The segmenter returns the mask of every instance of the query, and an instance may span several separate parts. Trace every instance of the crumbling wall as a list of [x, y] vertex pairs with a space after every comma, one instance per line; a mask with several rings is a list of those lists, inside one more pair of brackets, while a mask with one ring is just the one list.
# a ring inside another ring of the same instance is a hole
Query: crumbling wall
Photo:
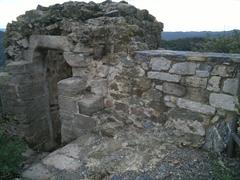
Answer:
[[[6, 47], [6, 60], [7, 64], [5, 70], [8, 73], [1, 74], [0, 79], [7, 79], [1, 87], [3, 106], [3, 111], [6, 116], [12, 117], [18, 124], [16, 128], [16, 132], [24, 136], [28, 142], [34, 145], [40, 145], [46, 143], [50, 138], [52, 142], [55, 135], [53, 128], [62, 125], [63, 143], [68, 134], [64, 133], [66, 124], [70, 127], [72, 135], [69, 140], [79, 136], [78, 126], [72, 126], [71, 120], [65, 121], [69, 114], [61, 113], [68, 110], [77, 113], [74, 108], [76, 104], [69, 106], [68, 101], [70, 97], [75, 103], [78, 96], [87, 96], [94, 101], [100, 90], [98, 85], [104, 84], [105, 89], [107, 88], [105, 79], [96, 79], [93, 75], [92, 62], [97, 62], [105, 61], [112, 64], [116, 64], [122, 57], [126, 57], [131, 54], [136, 50], [158, 48], [163, 24], [159, 22], [145, 10], [140, 10], [124, 2], [117, 3], [108, 1], [98, 4], [92, 2], [88, 3], [80, 2], [69, 2], [62, 4], [58, 4], [48, 7], [38, 6], [36, 10], [31, 10], [20, 16], [13, 22], [7, 26], [5, 43]], [[57, 87], [53, 85], [57, 82], [68, 77], [60, 75], [63, 72], [53, 72], [59, 62], [61, 65], [62, 58], [58, 59], [58, 63], [54, 63], [57, 57], [50, 58], [50, 50], [58, 51], [62, 53], [65, 61], [71, 66], [74, 81], [63, 80], [59, 83], [58, 102], [56, 99], [56, 92]], [[58, 115], [55, 115], [50, 109], [58, 106], [51, 102], [57, 102], [60, 106], [60, 119], [57, 120]], [[77, 94], [71, 94], [76, 78], [79, 83], [76, 89]], [[97, 100], [101, 103], [105, 96], [101, 95]], [[82, 65], [78, 66], [73, 65], [80, 61]], [[71, 112], [70, 119], [76, 116]], [[55, 125], [54, 121], [59, 123], [61, 119], [61, 124]], [[64, 84], [62, 88], [60, 84]]]
[[8, 25], [5, 33], [6, 39], [5, 43], [6, 47], [7, 61], [19, 61], [27, 58], [25, 51], [29, 46], [29, 39], [31, 35], [46, 35], [65, 36], [73, 43], [74, 47], [73, 51], [84, 51], [84, 49], [93, 49], [93, 55], [96, 60], [107, 54], [114, 54], [118, 52], [131, 52], [137, 49], [155, 49], [159, 47], [160, 35], [163, 27], [162, 23], [156, 21], [155, 17], [149, 14], [147, 10], [140, 10], [131, 5], [130, 5], [123, 1], [119, 3], [108, 1], [98, 4], [92, 2], [88, 3], [82, 2], [68, 2], [47, 7], [38, 6], [36, 10], [27, 11], [24, 15], [17, 17], [17, 20]]

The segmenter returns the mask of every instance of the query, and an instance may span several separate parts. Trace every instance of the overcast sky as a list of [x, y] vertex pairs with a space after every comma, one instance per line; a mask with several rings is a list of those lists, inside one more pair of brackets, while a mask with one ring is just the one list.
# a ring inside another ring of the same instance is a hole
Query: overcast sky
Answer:
[[[201, 31], [203, 30], [218, 31], [236, 29], [240, 29], [240, 0], [125, 0], [141, 9], [146, 9], [160, 21], [164, 23], [164, 31]], [[15, 20], [18, 15], [25, 14], [23, 13], [28, 10], [35, 9], [39, 3], [44, 6], [48, 6], [57, 3], [62, 3], [68, 0], [0, 0], [0, 28], [5, 28], [7, 23]], [[102, 0], [93, 0], [96, 2], [102, 2]], [[90, 2], [87, 0], [85, 0], [85, 2]]]

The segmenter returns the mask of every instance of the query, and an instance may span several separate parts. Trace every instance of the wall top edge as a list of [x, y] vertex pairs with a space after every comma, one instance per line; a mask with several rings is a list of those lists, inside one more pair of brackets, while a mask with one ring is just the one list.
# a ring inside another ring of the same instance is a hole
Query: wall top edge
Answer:
[[173, 57], [181, 59], [183, 59], [191, 61], [212, 61], [231, 62], [240, 63], [240, 54], [221, 53], [205, 52], [182, 51], [164, 50], [146, 50], [142, 51], [135, 51], [135, 56], [139, 56], [154, 57]]

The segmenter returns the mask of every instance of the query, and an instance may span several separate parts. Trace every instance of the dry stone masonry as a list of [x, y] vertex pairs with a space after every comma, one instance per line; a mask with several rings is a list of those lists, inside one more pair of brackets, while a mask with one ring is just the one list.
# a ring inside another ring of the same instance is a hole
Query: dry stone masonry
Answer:
[[[33, 146], [45, 147], [50, 143], [67, 143], [88, 133], [98, 134], [109, 137], [115, 137], [117, 133], [132, 126], [141, 130], [148, 129], [153, 126], [166, 131], [176, 144], [203, 148], [214, 151], [221, 152], [226, 148], [230, 132], [231, 122], [235, 114], [235, 110], [238, 105], [238, 89], [239, 85], [238, 72], [240, 60], [240, 55], [232, 54], [181, 52], [162, 50], [148, 50], [158, 48], [163, 24], [159, 22], [145, 10], [139, 10], [123, 1], [118, 3], [107, 1], [99, 4], [93, 3], [69, 2], [48, 7], [38, 6], [37, 10], [28, 11], [25, 15], [19, 16], [16, 21], [8, 25], [6, 33], [7, 40], [6, 44], [7, 64], [5, 72], [0, 73], [2, 110], [3, 115], [16, 120], [16, 133], [20, 134]], [[47, 164], [51, 163], [52, 159], [45, 159]]]

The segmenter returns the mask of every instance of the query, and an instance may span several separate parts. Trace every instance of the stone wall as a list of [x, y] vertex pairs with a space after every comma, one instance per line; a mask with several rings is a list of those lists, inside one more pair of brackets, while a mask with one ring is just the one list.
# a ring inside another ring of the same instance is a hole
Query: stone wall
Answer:
[[219, 152], [224, 150], [229, 136], [231, 121], [235, 113], [239, 83], [238, 74], [240, 55], [226, 54], [179, 52], [160, 50], [146, 50], [150, 49], [157, 49], [159, 45], [160, 35], [163, 25], [159, 22], [145, 10], [139, 10], [125, 2], [118, 3], [107, 1], [99, 4], [72, 2], [46, 7], [39, 6], [37, 10], [29, 11], [25, 15], [19, 16], [17, 21], [9, 24], [6, 33], [7, 40], [6, 45], [7, 64], [4, 72], [0, 73], [0, 90], [3, 114], [17, 121], [16, 132], [24, 137], [30, 144], [41, 146], [49, 142], [53, 143], [59, 139], [60, 127], [62, 143], [67, 143], [86, 133], [98, 133], [108, 136], [114, 136], [114, 132], [121, 128], [132, 126], [143, 129], [153, 125], [162, 127], [177, 139], [178, 145], [200, 147]]
[[172, 129], [173, 133], [183, 140], [184, 144], [200, 147], [204, 144], [204, 148], [216, 151], [222, 151], [226, 146], [227, 139], [229, 136], [229, 130], [238, 102], [237, 98], [239, 85], [239, 80], [238, 76], [240, 55], [206, 53], [178, 52], [163, 50], [156, 50], [154, 51], [142, 51], [136, 52], [133, 58], [125, 59], [116, 66], [115, 75], [109, 82], [109, 91], [108, 98], [115, 110], [138, 122], [143, 125], [146, 120], [151, 120], [155, 122], [163, 124], [166, 128]]
[[220, 152], [224, 150], [229, 137], [231, 122], [234, 116], [235, 108], [238, 103], [237, 99], [239, 83], [238, 72], [240, 55], [205, 53], [180, 52], [161, 50], [153, 51], [137, 51], [133, 57], [122, 57], [117, 63], [113, 64], [106, 61], [94, 61], [93, 59], [86, 64], [82, 55], [74, 53], [68, 53], [64, 55], [66, 59], [72, 59], [68, 63], [73, 67], [73, 78], [64, 80], [59, 83], [60, 94], [60, 109], [62, 121], [62, 133], [63, 141], [67, 142], [89, 131], [94, 131], [94, 128], [100, 124], [99, 115], [111, 113], [118, 114], [118, 118], [124, 125], [133, 125], [143, 129], [149, 122], [159, 124], [172, 131], [173, 135], [178, 139], [179, 145], [184, 145], [196, 147], [203, 147], [206, 149]]

